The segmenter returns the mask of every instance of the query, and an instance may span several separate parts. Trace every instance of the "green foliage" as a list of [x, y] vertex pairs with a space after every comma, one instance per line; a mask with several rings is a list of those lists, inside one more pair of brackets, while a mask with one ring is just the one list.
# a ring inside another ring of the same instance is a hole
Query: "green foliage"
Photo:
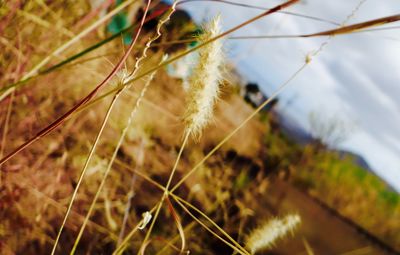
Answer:
[[[114, 35], [119, 34], [127, 28], [129, 27], [129, 22], [128, 17], [126, 13], [121, 11], [121, 12], [115, 15], [112, 19], [110, 23], [108, 24], [107, 29], [110, 33]], [[123, 38], [124, 44], [128, 45], [132, 42], [132, 38], [130, 34], [128, 33], [123, 33]], [[121, 1], [117, 1], [117, 5], [118, 5], [122, 2]]]
[[240, 172], [240, 173], [236, 178], [234, 184], [234, 188], [237, 190], [241, 190], [247, 186], [250, 182], [251, 180], [246, 170], [245, 169]]
[[400, 220], [392, 217], [398, 214], [400, 207], [400, 195], [394, 191], [384, 182], [379, 177], [358, 165], [352, 156], [344, 156], [337, 152], [328, 149], [319, 143], [300, 146], [293, 144], [279, 129], [274, 131], [266, 135], [265, 140], [267, 151], [265, 159], [272, 165], [276, 161], [280, 162], [276, 165], [277, 170], [283, 170], [290, 171], [290, 179], [293, 184], [299, 188], [311, 193], [319, 199], [323, 201], [343, 215], [372, 232], [381, 238], [398, 245], [399, 237], [395, 230], [400, 228]]

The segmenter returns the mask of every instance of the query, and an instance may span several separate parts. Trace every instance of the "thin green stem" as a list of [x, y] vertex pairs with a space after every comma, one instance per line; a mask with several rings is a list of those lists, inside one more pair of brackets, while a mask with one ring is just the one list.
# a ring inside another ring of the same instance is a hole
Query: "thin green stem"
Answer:
[[[18, 147], [13, 151], [0, 160], [0, 166], [20, 152], [33, 143], [51, 132], [60, 125], [80, 108], [88, 104], [88, 102], [92, 100], [94, 96], [101, 87], [111, 79], [111, 78], [119, 68], [122, 63], [126, 60], [127, 54], [121, 60], [111, 74], [101, 83], [88, 95], [84, 98], [67, 112], [49, 125], [43, 129], [36, 135]], [[155, 71], [172, 63], [184, 56], [201, 48], [233, 32], [259, 19], [288, 7], [298, 2], [300, 0], [290, 0], [286, 2], [273, 8], [250, 19], [212, 38], [207, 41], [168, 60], [164, 61], [160, 64], [154, 67], [149, 69], [143, 73], [134, 77], [125, 83], [124, 86], [126, 86], [131, 83], [141, 78], [154, 72]], [[103, 98], [108, 95], [114, 92], [119, 90], [119, 88], [116, 88], [103, 95], [102, 99]], [[131, 46], [127, 53], [132, 49], [133, 45], [132, 43]]]
[[[172, 240], [168, 241], [167, 245], [165, 246], [154, 255], [159, 255], [164, 254], [164, 253], [168, 247], [172, 247], [172, 246], [175, 242], [179, 240], [180, 236], [179, 233], [172, 238]], [[184, 230], [185, 232], [190, 230], [194, 227], [195, 223], [195, 222], [192, 221], [192, 222], [185, 226]]]
[[[44, 199], [48, 201], [47, 202], [58, 210], [64, 212], [66, 211], [67, 207], [62, 205], [57, 201], [45, 194], [36, 187], [31, 184], [27, 183], [24, 183], [24, 186], [27, 186], [31, 192], [35, 194], [37, 196], [39, 196]], [[92, 221], [89, 221], [89, 225], [90, 225], [98, 231], [103, 234], [108, 235], [111, 240], [115, 240], [115, 242], [118, 238], [116, 235], [106, 228]], [[73, 210], [72, 209], [71, 214], [73, 216], [80, 220], [84, 220], [84, 216]]]
[[165, 187], [166, 191], [165, 190], [166, 195], [168, 195], [168, 191], [172, 181], [174, 175], [177, 169], [178, 165], [183, 153], [185, 147], [188, 141], [190, 134], [190, 132], [187, 132], [185, 136], [176, 160], [173, 168], [171, 172], [167, 183]]
[[85, 29], [80, 33], [62, 45], [47, 56], [40, 62], [36, 65], [25, 75], [24, 75], [20, 81], [16, 83], [1, 89], [0, 92], [5, 92], [0, 95], [0, 102], [10, 93], [15, 90], [15, 84], [22, 84], [31, 79], [35, 76], [39, 74], [39, 70], [50, 61], [52, 57], [58, 55], [92, 31], [97, 27], [112, 17], [120, 11], [128, 6], [138, 0], [128, 0], [120, 5], [103, 17], [102, 17], [94, 23]]
[[[143, 220], [143, 218], [131, 231], [124, 239], [121, 243], [112, 254], [113, 255], [117, 255], [122, 254], [122, 253], [126, 247], [128, 243], [128, 242], [132, 237], [138, 229], [138, 227], [142, 224]], [[157, 207], [158, 208], [155, 207], [161, 203], [159, 202], [148, 212], [153, 213], [154, 211], [155, 210], [159, 208]]]
[[133, 169], [128, 165], [121, 161], [117, 159], [116, 158], [115, 163], [118, 165], [128, 170], [133, 173], [137, 173], [136, 174], [144, 179], [158, 188], [162, 191], [166, 191], [165, 190], [164, 186], [163, 186], [149, 177], [144, 173], [137, 169]]
[[217, 145], [198, 163], [195, 166], [195, 167], [188, 172], [171, 190], [171, 192], [175, 191], [182, 183], [186, 181], [186, 179], [190, 177], [200, 166], [220, 148], [234, 135], [255, 116], [267, 105], [282, 92], [295, 77], [306, 67], [308, 63], [304, 63], [294, 74], [277, 89], [274, 93], [255, 110], [238, 126], [232, 131]]
[[225, 239], [221, 237], [206, 225], [190, 212], [179, 200], [174, 198], [174, 199], [182, 208], [186, 213], [190, 216], [199, 224], [209, 232], [217, 238], [236, 251], [240, 254], [245, 255], [250, 255], [250, 253], [246, 251], [247, 252], [245, 252], [233, 245], [229, 242], [225, 240]]
[[[4, 122], [4, 127], [3, 131], [2, 136], [0, 147], [0, 158], [4, 157], [3, 156], [4, 151], [6, 147], [6, 140], [9, 127], [9, 123], [10, 121], [12, 108], [14, 100], [15, 92], [14, 90], [11, 94], [9, 104], [7, 108], [6, 116]], [[1, 171], [2, 166], [0, 164], [0, 188], [3, 184], [3, 171]]]
[[[54, 244], [50, 255], [54, 255], [62, 232], [67, 220], [78, 192], [78, 190], [82, 182], [87, 170], [92, 157], [94, 154], [98, 143], [106, 125], [116, 101], [114, 99], [109, 106], [107, 110], [107, 112], [103, 120], [99, 131], [98, 132], [85, 163], [80, 175], [78, 181], [71, 198], [65, 215], [61, 226], [59, 230]], [[119, 96], [116, 94], [114, 98]]]
[[[116, 158], [118, 152], [124, 140], [129, 127], [132, 122], [135, 115], [140, 104], [141, 100], [144, 96], [155, 74], [155, 70], [154, 72], [150, 74], [150, 77], [144, 86], [140, 95], [136, 102], [135, 106], [132, 110], [127, 123], [123, 130], [116, 147], [115, 148], [112, 157], [104, 174], [100, 185], [96, 193], [86, 217], [84, 222], [82, 226], [72, 249], [71, 254], [74, 254], [81, 237], [92, 212], [99, 196], [108, 176], [114, 162]], [[135, 76], [136, 72], [140, 69], [141, 63], [147, 56], [147, 50], [150, 48], [151, 44], [161, 36], [160, 30], [163, 24], [167, 22], [170, 18], [172, 14], [175, 10], [175, 5], [170, 9], [172, 9], [165, 19], [163, 19], [158, 23], [156, 31], [156, 35], [148, 40], [140, 58], [136, 62], [134, 68], [130, 74], [124, 79], [130, 79]], [[146, 15], [151, 1], [148, 1], [146, 11], [142, 19], [141, 28], [145, 21]], [[125, 82], [122, 87], [118, 92], [118, 95], [124, 91], [128, 87], [129, 83]], [[115, 102], [118, 97], [114, 97]]]
[[[75, 241], [72, 249], [70, 253], [70, 254], [74, 254], [76, 250], [78, 244], [86, 226], [89, 220], [94, 208], [98, 198], [104, 185], [111, 168], [113, 160], [114, 160], [117, 154], [114, 150], [114, 152], [110, 162], [103, 176], [102, 180], [93, 200], [84, 220], [77, 237]], [[119, 93], [116, 97], [114, 97], [112, 103], [111, 101], [111, 105], [114, 105], [117, 100], [114, 100], [118, 97]], [[90, 161], [93, 154], [89, 154], [87, 161], [88, 162]], [[85, 166], [83, 172], [85, 172], [89, 163], [85, 164]], [[76, 190], [77, 190], [79, 186], [77, 186]], [[104, 126], [105, 124], [107, 122], [104, 122]], [[94, 152], [94, 148], [93, 146], [93, 150]], [[73, 201], [72, 199], [71, 204]], [[100, 132], [99, 135], [101, 135]], [[79, 181], [78, 184], [80, 184]]]
[[[70, 254], [74, 254], [76, 250], [78, 244], [81, 238], [85, 228], [89, 220], [94, 208], [100, 194], [106, 182], [108, 176], [111, 170], [120, 148], [125, 139], [128, 130], [140, 105], [141, 101], [145, 94], [154, 76], [154, 72], [153, 74], [148, 80], [144, 86], [140, 95], [137, 99], [134, 107], [131, 112], [125, 127], [122, 131], [119, 139], [115, 148], [112, 156], [109, 162], [100, 184], [83, 223], [81, 227]], [[117, 95], [113, 100], [117, 101]], [[119, 93], [123, 92], [122, 88]]]
[[185, 147], [188, 141], [190, 133], [187, 133], [185, 136], [183, 141], [176, 159], [173, 168], [171, 172], [167, 183], [165, 187], [164, 193], [159, 203], [151, 224], [142, 243], [142, 248], [138, 251], [142, 250], [143, 245], [146, 244], [146, 243], [150, 236], [155, 223], [158, 217], [163, 203], [166, 197], [168, 196], [169, 192], [168, 190], [171, 184], [174, 174], [175, 173], [179, 163]]
[[239, 249], [246, 253], [248, 253], [243, 247], [224, 230], [216, 223], [204, 213], [199, 209], [190, 203], [176, 195], [172, 193], [169, 194], [172, 196], [176, 201], [176, 199], [188, 206], [194, 210], [198, 213], [208, 221], [216, 228], [227, 238]]
[[[101, 128], [98, 133], [95, 142], [92, 147], [79, 178], [78, 182], [73, 194], [61, 227], [59, 231], [54, 245], [52, 250], [51, 255], [54, 255], [56, 248], [60, 238], [61, 234], [66, 222], [70, 212], [79, 188], [83, 180], [84, 176], [86, 172], [91, 159], [94, 154], [96, 148], [112, 110], [119, 96], [122, 91], [126, 86], [124, 86], [118, 90], [114, 96], [107, 110], [107, 112], [102, 124]], [[79, 108], [80, 104], [85, 102], [95, 95], [96, 91], [99, 89], [111, 79], [121, 67], [128, 57], [134, 46], [139, 37], [140, 32], [143, 26], [149, 7], [151, 0], [149, 1], [145, 9], [141, 23], [130, 46], [128, 50], [120, 60], [111, 73], [105, 78], [103, 82], [98, 85], [95, 90], [91, 93], [84, 99], [75, 107]], [[62, 118], [55, 122], [54, 127], [62, 123], [63, 119]], [[50, 132], [53, 129], [49, 129]]]
[[145, 144], [144, 138], [142, 138], [141, 141], [138, 153], [137, 152], [135, 168], [130, 179], [130, 186], [127, 195], [127, 199], [121, 224], [117, 246], [119, 246], [123, 239], [126, 229], [132, 205], [132, 201], [136, 193], [135, 192], [135, 187], [137, 176], [137, 171], [143, 167], [144, 160], [144, 156]]

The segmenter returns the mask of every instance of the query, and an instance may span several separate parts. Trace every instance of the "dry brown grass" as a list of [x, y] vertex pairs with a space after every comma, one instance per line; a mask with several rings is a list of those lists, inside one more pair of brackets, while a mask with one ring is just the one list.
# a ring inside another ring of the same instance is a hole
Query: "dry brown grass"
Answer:
[[[172, 208], [161, 208], [160, 223], [155, 225], [154, 237], [145, 250], [152, 254], [162, 249], [163, 254], [174, 253], [179, 245], [179, 236], [175, 224], [185, 229], [186, 249], [203, 254], [228, 253], [233, 248], [247, 255], [235, 241], [241, 242], [248, 222], [254, 212], [251, 208], [260, 206], [253, 196], [266, 193], [269, 183], [263, 171], [251, 172], [252, 166], [262, 170], [266, 150], [263, 137], [272, 130], [269, 124], [248, 116], [257, 116], [252, 108], [236, 93], [238, 84], [231, 82], [228, 73], [215, 108], [215, 112], [211, 122], [203, 131], [202, 139], [197, 143], [191, 141], [183, 153], [176, 174], [178, 179], [184, 176], [230, 133], [235, 132], [185, 183], [171, 194]], [[72, 116], [64, 125], [31, 145], [1, 166], [0, 209], [0, 251], [5, 253], [42, 254], [51, 250], [79, 175], [111, 99], [106, 98]], [[141, 222], [143, 212], [150, 211], [160, 200], [166, 182], [177, 156], [185, 130], [183, 116], [186, 108], [185, 93], [180, 80], [169, 77], [164, 69], [160, 68], [146, 94], [123, 143], [104, 189], [96, 205], [77, 253], [112, 253], [119, 243], [118, 238], [125, 214], [127, 199], [132, 195], [132, 206], [126, 224], [126, 234]], [[54, 72], [33, 79], [0, 101], [0, 135], [6, 130], [5, 142], [1, 144], [4, 156], [29, 139], [59, 116], [73, 107], [75, 103], [90, 92], [109, 74], [124, 52], [120, 42], [117, 40]], [[26, 72], [48, 56], [50, 49], [54, 49], [81, 31], [81, 27], [90, 24], [90, 8], [86, 1], [54, 1], [48, 4], [40, 5], [44, 1], [28, 1], [19, 6], [18, 1], [1, 8], [2, 33], [0, 44], [6, 49], [0, 57], [0, 88], [20, 80]], [[102, 176], [132, 108], [132, 104], [139, 95], [148, 77], [133, 82], [131, 87], [118, 100], [98, 145], [66, 225], [66, 229], [60, 239], [61, 253], [66, 253], [71, 248], [91, 202], [98, 189]], [[50, 63], [55, 64], [105, 37], [105, 25], [100, 25], [97, 30], [53, 58]], [[158, 47], [143, 64], [142, 69], [149, 70], [157, 65], [166, 48]], [[126, 248], [128, 252], [135, 252], [141, 247], [146, 231], [138, 231]], [[127, 66], [132, 67], [140, 53], [136, 48], [127, 61]], [[100, 94], [118, 87], [116, 78], [100, 90]], [[139, 44], [143, 45], [152, 32], [141, 37]], [[232, 152], [243, 161], [235, 161], [231, 157]], [[250, 184], [240, 178], [252, 177]], [[217, 227], [214, 222], [224, 227], [224, 232]], [[228, 244], [218, 241], [221, 236]], [[194, 218], [189, 217], [189, 212], [194, 213]], [[170, 239], [173, 245], [165, 245]], [[203, 228], [193, 222], [204, 224]], [[183, 198], [192, 204], [187, 204]], [[199, 208], [204, 214], [194, 208]]]

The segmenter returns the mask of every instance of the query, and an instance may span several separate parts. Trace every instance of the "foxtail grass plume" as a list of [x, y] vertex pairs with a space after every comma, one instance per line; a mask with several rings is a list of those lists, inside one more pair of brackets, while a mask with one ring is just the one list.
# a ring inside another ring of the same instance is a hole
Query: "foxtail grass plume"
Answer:
[[300, 216], [296, 214], [288, 215], [282, 219], [273, 219], [267, 222], [258, 228], [252, 231], [246, 240], [246, 245], [253, 255], [254, 254], [259, 251], [270, 248], [275, 242], [277, 240], [283, 237], [289, 233], [289, 232], [293, 232], [296, 227], [300, 224], [301, 220]]
[[[199, 51], [198, 64], [194, 67], [192, 75], [189, 78], [188, 103], [184, 118], [186, 128], [185, 133], [187, 135], [191, 135], [196, 138], [200, 136], [203, 129], [212, 118], [214, 106], [219, 94], [219, 87], [222, 75], [221, 74], [222, 70], [223, 58], [222, 44], [221, 40], [217, 40], [198, 50]], [[218, 16], [204, 27], [203, 33], [199, 38], [200, 43], [206, 42], [210, 39], [220, 34], [221, 30], [220, 25], [220, 17]]]

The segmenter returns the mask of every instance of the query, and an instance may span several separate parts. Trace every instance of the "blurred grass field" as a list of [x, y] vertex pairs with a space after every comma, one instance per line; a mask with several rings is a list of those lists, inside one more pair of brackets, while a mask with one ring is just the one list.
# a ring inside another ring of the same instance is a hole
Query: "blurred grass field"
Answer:
[[[280, 209], [277, 201], [272, 209], [260, 202], [278, 189], [276, 182], [282, 181], [322, 201], [341, 215], [351, 220], [395, 249], [400, 250], [400, 196], [373, 174], [357, 165], [351, 157], [343, 158], [337, 153], [318, 143], [300, 146], [283, 133], [273, 113], [260, 113], [242, 128], [201, 166], [175, 193], [201, 210], [238, 242], [243, 242], [251, 229], [269, 216], [276, 216]], [[107, 97], [79, 111], [53, 132], [34, 143], [1, 166], [0, 207], [0, 254], [47, 254], [51, 250], [79, 175], [112, 98]], [[182, 119], [186, 104], [182, 80], [168, 75], [166, 68], [157, 71], [120, 149], [114, 165], [78, 248], [78, 254], [111, 254], [118, 244], [122, 226], [126, 224], [125, 236], [158, 201], [163, 192], [154, 182], [165, 185], [181, 146], [184, 127]], [[92, 1], [14, 1], [0, 2], [0, 89], [19, 81], [42, 60], [50, 56], [50, 60], [41, 71], [111, 36], [110, 25], [115, 19], [96, 26], [94, 30], [57, 55], [51, 55], [55, 49], [78, 34], [116, 6], [112, 1], [106, 1], [97, 10]], [[38, 75], [12, 90], [2, 90], [0, 105], [1, 158], [34, 135], [56, 118], [69, 110], [76, 102], [95, 88], [111, 71], [126, 50], [126, 36], [121, 35], [93, 51], [67, 63], [58, 69]], [[110, 159], [121, 131], [148, 77], [138, 80], [120, 96], [102, 135], [60, 240], [58, 253], [65, 254], [70, 250]], [[235, 68], [228, 65], [212, 122], [204, 131], [199, 142], [190, 141], [182, 156], [176, 175], [179, 180], [229, 133], [244, 121], [254, 110], [240, 95], [244, 81], [236, 75]], [[185, 234], [188, 249], [194, 254], [231, 254], [233, 250], [208, 232], [175, 203]], [[171, 210], [163, 208], [153, 232], [154, 237], [145, 254], [177, 254], [180, 240]], [[172, 26], [163, 31], [159, 46], [152, 48], [142, 67], [144, 71], [158, 64], [165, 53], [173, 56], [183, 51], [187, 45], [172, 49], [168, 41], [179, 40], [188, 31], [196, 32], [197, 26], [187, 23], [184, 29], [174, 30]], [[127, 60], [126, 67], [132, 67], [143, 46], [155, 30], [145, 30], [139, 39], [139, 43]], [[126, 247], [125, 254], [133, 254], [139, 250], [147, 232], [139, 230]], [[134, 21], [142, 2], [133, 1], [122, 13]], [[114, 77], [112, 81], [99, 91], [97, 97], [118, 86], [118, 78]], [[290, 252], [306, 252], [306, 246], [294, 245]], [[128, 220], [123, 223], [127, 203], [131, 203]], [[301, 230], [320, 236], [321, 230]], [[358, 238], [359, 233], [350, 233], [346, 238]], [[281, 252], [291, 245], [289, 236]]]

